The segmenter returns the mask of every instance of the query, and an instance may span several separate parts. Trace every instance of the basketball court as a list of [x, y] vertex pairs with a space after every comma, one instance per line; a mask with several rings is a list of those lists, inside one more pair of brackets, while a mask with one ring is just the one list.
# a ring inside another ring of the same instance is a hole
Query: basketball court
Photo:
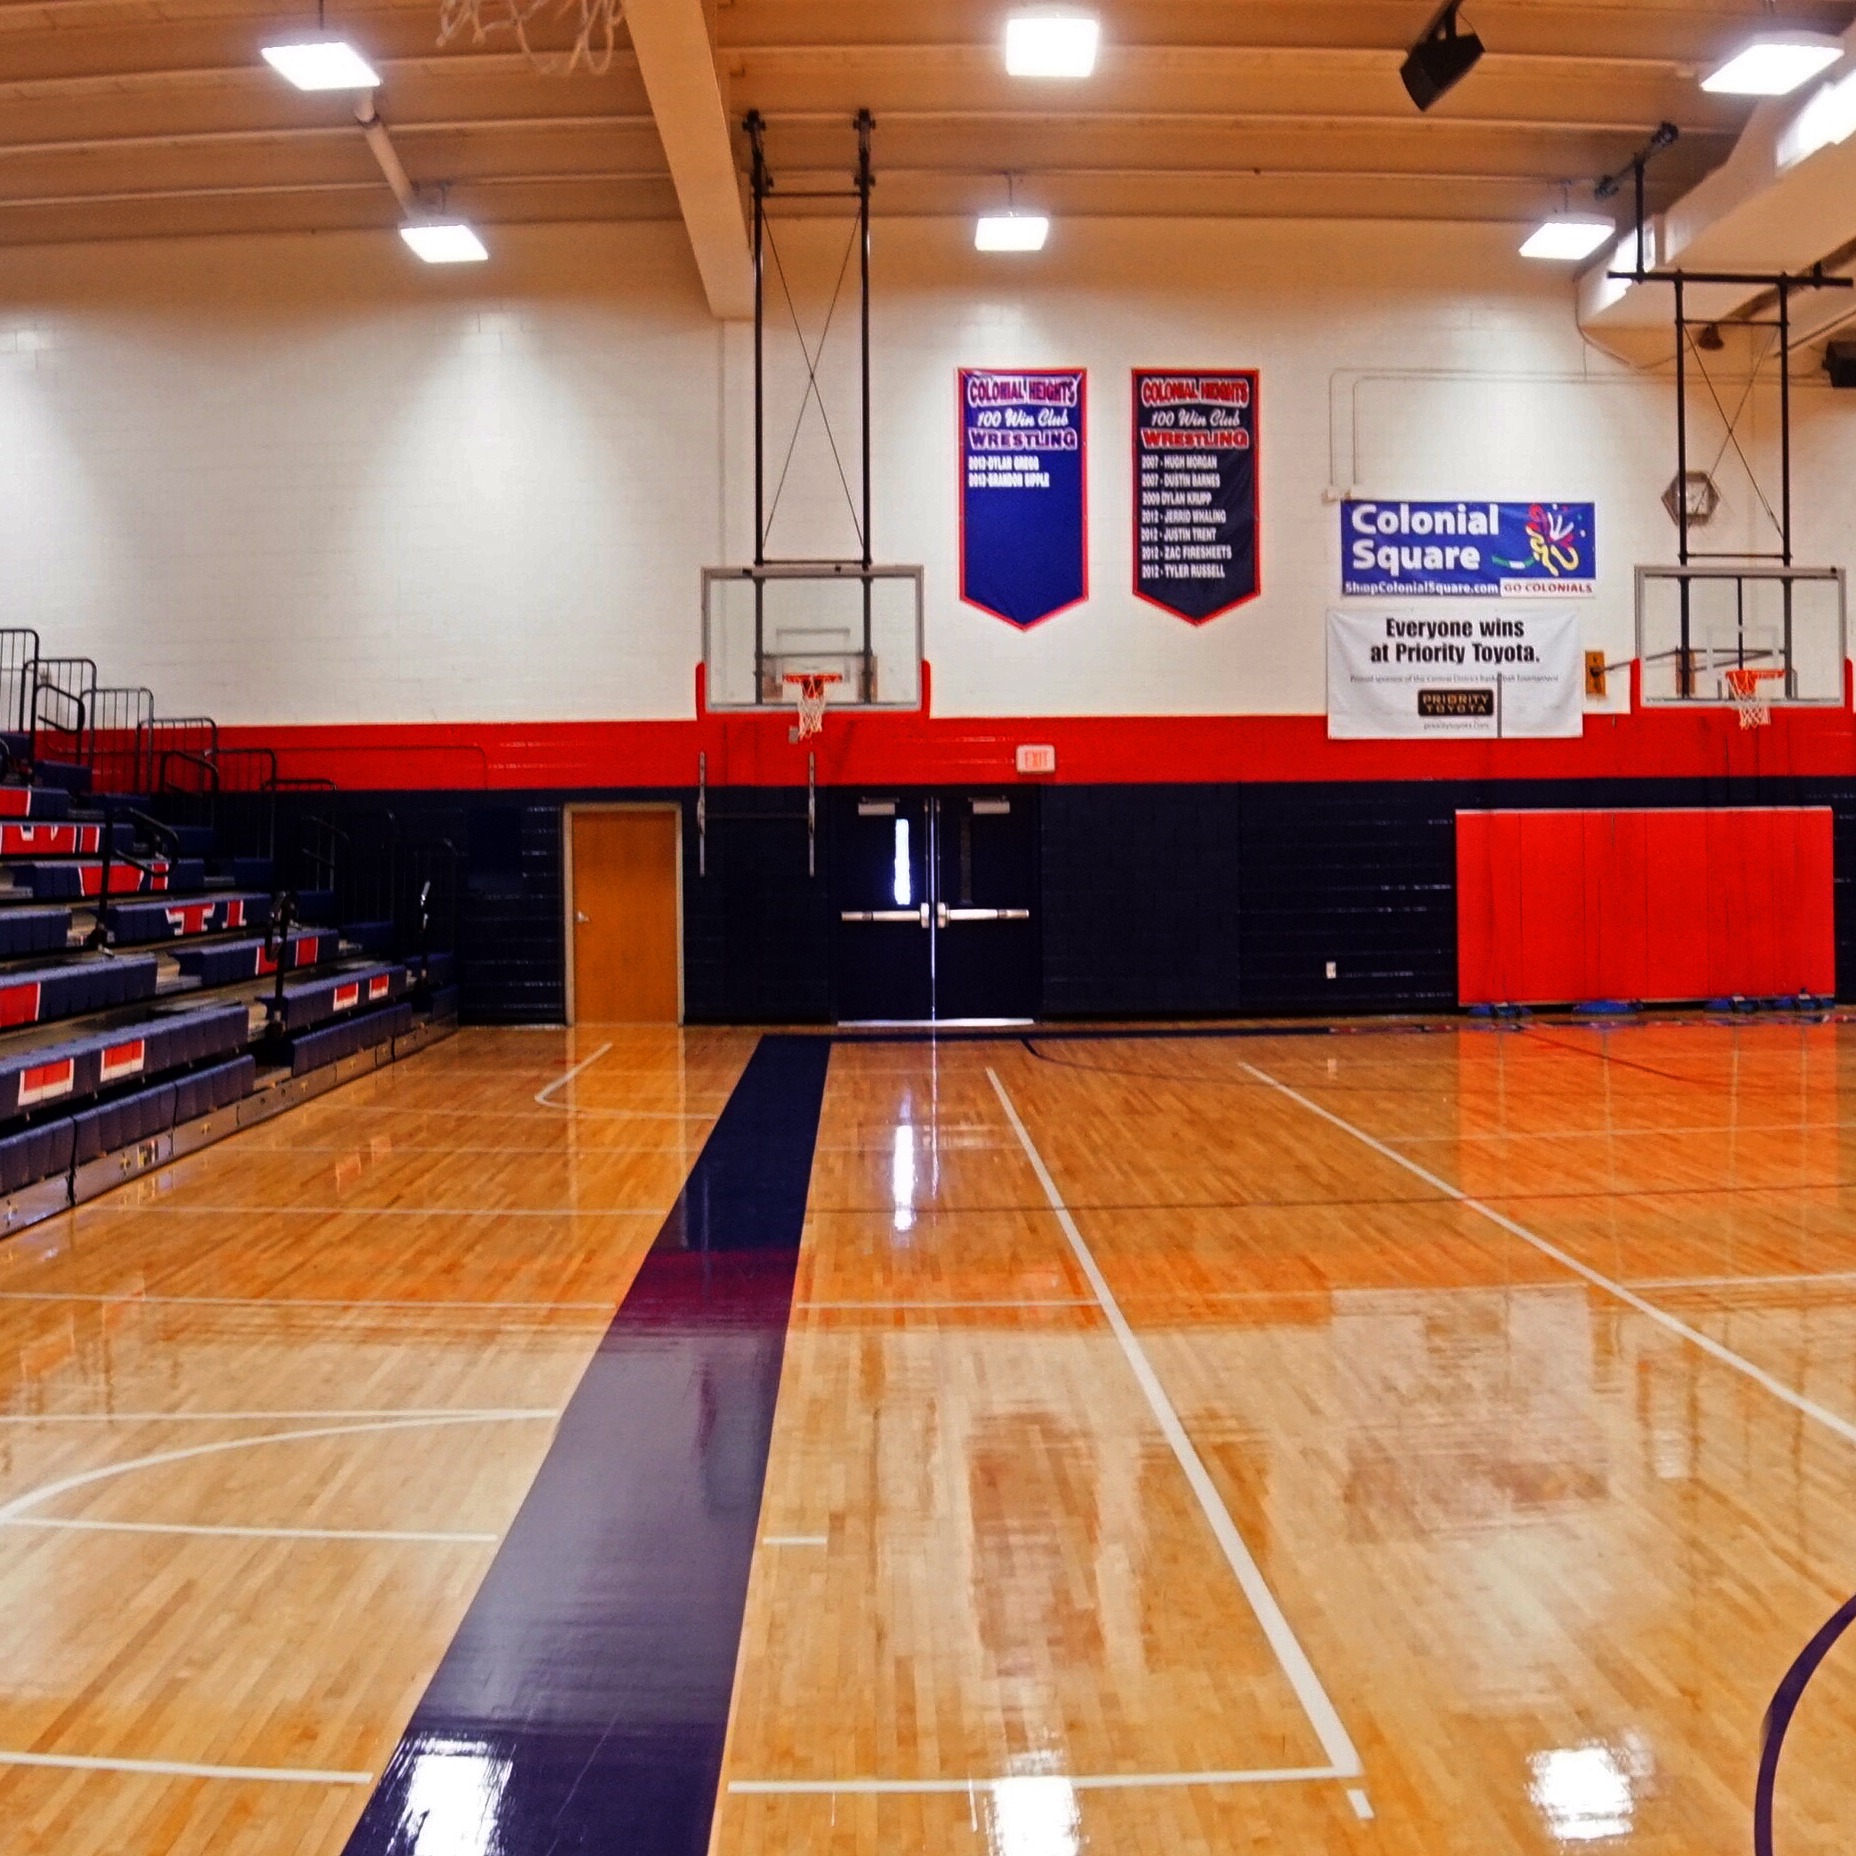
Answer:
[[1856, 1010], [1856, 727], [1845, 580], [1856, 533], [1856, 10], [1507, 0], [845, 5], [792, 0], [16, 0], [0, 14], [0, 1854], [5, 1856], [1849, 1856], [1856, 1812]]

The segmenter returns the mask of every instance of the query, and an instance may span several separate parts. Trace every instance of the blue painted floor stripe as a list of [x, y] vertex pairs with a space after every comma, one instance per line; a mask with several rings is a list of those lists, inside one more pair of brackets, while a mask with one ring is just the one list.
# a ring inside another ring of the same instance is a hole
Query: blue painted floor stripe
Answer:
[[830, 1045], [827, 1039], [770, 1036], [761, 1040], [567, 1409], [534, 1484], [346, 1848], [353, 1856], [703, 1856], [710, 1833]]

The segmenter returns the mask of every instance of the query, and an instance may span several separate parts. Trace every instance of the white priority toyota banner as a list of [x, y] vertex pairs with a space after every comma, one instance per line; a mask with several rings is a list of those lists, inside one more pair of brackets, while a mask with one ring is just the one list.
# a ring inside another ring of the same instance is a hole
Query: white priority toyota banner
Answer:
[[1327, 733], [1332, 739], [1578, 737], [1583, 731], [1581, 629], [1575, 612], [1531, 606], [1433, 616], [1407, 612], [1329, 613], [1327, 631]]

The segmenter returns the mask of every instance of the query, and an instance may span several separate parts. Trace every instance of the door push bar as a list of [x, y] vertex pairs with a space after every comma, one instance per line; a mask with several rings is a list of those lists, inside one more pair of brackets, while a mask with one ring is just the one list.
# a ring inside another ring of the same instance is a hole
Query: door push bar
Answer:
[[944, 927], [952, 923], [996, 921], [1030, 920], [1030, 910], [1022, 908], [950, 907], [942, 903], [936, 903], [936, 925]]

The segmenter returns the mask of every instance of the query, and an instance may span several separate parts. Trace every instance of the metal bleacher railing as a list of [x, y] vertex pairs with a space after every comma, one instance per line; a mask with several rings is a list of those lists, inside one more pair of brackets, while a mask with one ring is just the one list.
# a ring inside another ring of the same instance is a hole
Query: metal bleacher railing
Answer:
[[30, 756], [35, 765], [46, 760], [88, 768], [92, 759], [92, 728], [98, 682], [97, 666], [91, 658], [74, 656], [50, 658], [39, 656], [26, 667], [25, 679], [28, 708], [26, 723]]

